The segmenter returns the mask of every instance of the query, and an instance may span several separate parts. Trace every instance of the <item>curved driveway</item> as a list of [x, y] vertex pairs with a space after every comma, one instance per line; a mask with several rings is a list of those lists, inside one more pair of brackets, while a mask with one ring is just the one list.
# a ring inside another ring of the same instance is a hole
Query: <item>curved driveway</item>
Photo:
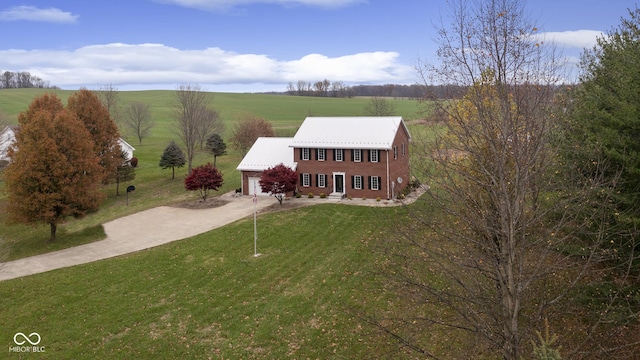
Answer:
[[[253, 214], [254, 208], [251, 196], [233, 197], [230, 192], [221, 197], [231, 201], [223, 206], [207, 209], [190, 209], [169, 207], [163, 206], [140, 212], [114, 220], [103, 225], [107, 237], [103, 240], [53, 252], [7, 262], [0, 265], [0, 281], [16, 278], [117, 256], [146, 249], [178, 240], [188, 238], [228, 224]], [[256, 207], [259, 211], [275, 203], [274, 199], [267, 197], [260, 197]]]

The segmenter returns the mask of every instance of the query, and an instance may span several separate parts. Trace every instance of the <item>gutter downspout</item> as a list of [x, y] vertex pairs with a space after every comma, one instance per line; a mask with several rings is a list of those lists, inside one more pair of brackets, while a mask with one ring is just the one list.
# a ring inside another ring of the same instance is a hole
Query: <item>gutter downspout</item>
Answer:
[[389, 150], [386, 150], [386, 176], [387, 194], [387, 200], [391, 199], [390, 198], [390, 192], [389, 165]]

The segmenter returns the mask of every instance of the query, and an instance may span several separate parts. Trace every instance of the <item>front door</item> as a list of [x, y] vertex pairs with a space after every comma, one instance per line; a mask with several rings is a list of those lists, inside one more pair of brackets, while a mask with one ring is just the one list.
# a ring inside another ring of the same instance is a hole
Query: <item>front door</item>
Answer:
[[344, 173], [334, 173], [334, 192], [339, 193], [344, 193]]

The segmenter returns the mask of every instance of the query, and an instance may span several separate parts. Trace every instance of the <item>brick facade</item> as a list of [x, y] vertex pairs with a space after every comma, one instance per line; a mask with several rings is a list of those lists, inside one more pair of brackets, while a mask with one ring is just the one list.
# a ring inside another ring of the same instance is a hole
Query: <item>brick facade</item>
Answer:
[[[298, 182], [298, 190], [304, 195], [311, 193], [317, 196], [323, 194], [328, 195], [335, 192], [341, 192], [345, 195], [353, 198], [384, 199], [390, 199], [398, 195], [404, 187], [408, 186], [410, 173], [409, 162], [409, 141], [410, 137], [404, 126], [400, 126], [397, 131], [391, 149], [317, 148], [293, 148], [294, 154], [294, 160], [297, 164]], [[342, 189], [339, 188], [342, 179]]]

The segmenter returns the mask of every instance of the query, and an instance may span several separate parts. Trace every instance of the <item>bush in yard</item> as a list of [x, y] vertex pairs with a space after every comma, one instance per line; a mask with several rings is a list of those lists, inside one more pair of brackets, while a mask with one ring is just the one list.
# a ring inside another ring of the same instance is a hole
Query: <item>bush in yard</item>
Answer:
[[136, 157], [132, 157], [129, 163], [130, 163], [130, 165], [134, 168], [136, 168], [138, 164], [138, 158]]
[[210, 190], [217, 190], [223, 185], [223, 178], [221, 173], [209, 163], [195, 168], [191, 172], [185, 179], [185, 189], [191, 191], [197, 191], [204, 202], [208, 195]]

